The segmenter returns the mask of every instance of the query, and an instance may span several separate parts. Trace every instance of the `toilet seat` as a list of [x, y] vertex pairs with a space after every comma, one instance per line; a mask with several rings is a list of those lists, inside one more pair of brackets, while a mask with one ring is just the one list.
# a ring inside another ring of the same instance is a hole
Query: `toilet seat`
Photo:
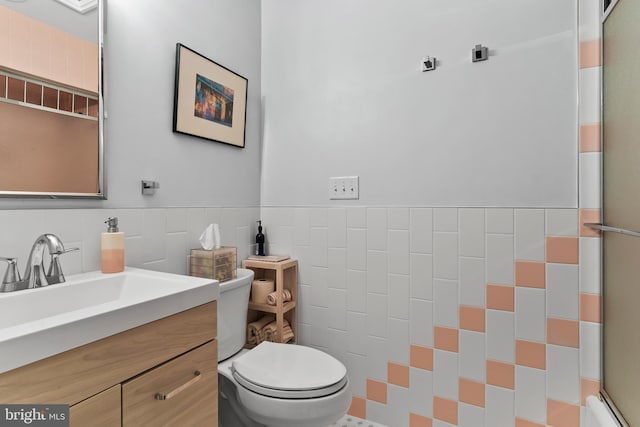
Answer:
[[263, 342], [251, 350], [241, 355], [232, 362], [231, 371], [234, 378], [239, 385], [256, 393], [273, 398], [300, 399], [316, 398], [331, 395], [342, 389], [347, 383], [346, 369], [343, 364], [331, 356], [313, 348], [297, 345]]

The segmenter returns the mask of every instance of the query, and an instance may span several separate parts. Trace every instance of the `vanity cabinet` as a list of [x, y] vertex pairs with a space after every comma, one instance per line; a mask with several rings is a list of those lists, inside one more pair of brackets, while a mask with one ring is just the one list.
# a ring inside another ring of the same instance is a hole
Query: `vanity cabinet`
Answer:
[[[297, 260], [289, 259], [277, 262], [273, 262], [251, 259], [242, 260], [242, 267], [254, 271], [254, 280], [261, 279], [274, 280], [276, 295], [281, 296], [276, 299], [276, 305], [256, 303], [249, 300], [247, 320], [249, 323], [254, 321], [268, 313], [275, 315], [277, 330], [277, 336], [282, 338], [284, 321], [286, 319], [292, 329], [294, 336], [293, 343], [297, 340], [296, 310], [297, 300], [297, 295], [298, 265]], [[282, 295], [284, 289], [290, 290], [291, 296], [291, 301], [283, 302]]]
[[[0, 401], [4, 404], [70, 404], [70, 426], [92, 426], [217, 426], [218, 411], [217, 388], [217, 302], [213, 301], [30, 364], [4, 373], [0, 375]], [[156, 394], [165, 395], [165, 400], [156, 400]], [[194, 382], [196, 370], [199, 374]]]

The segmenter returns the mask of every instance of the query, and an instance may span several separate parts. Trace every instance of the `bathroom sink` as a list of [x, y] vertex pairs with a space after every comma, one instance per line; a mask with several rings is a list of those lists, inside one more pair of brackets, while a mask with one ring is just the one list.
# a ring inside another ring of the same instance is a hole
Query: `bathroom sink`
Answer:
[[46, 287], [0, 294], [0, 373], [16, 368], [53, 355], [159, 319], [217, 299], [219, 294], [218, 282], [213, 280], [133, 268], [126, 268], [123, 273], [103, 274], [99, 271], [67, 276], [67, 282]]

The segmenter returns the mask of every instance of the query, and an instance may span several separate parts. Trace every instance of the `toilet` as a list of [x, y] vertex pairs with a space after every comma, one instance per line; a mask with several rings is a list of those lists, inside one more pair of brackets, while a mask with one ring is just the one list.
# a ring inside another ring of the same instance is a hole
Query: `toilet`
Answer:
[[319, 350], [301, 345], [264, 342], [249, 350], [244, 348], [247, 323], [247, 312], [251, 285], [254, 275], [252, 270], [239, 268], [236, 278], [220, 283], [220, 295], [218, 301], [218, 345], [219, 427], [325, 427], [341, 418], [351, 405], [351, 390], [345, 366], [335, 358]]

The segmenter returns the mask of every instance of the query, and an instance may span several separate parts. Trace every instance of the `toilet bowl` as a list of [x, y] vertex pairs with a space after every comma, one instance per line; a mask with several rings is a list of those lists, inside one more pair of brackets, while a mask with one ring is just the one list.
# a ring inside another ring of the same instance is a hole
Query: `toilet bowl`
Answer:
[[324, 427], [339, 419], [345, 414], [351, 403], [351, 391], [346, 369], [342, 363], [328, 354], [316, 349], [300, 345], [263, 342], [251, 350], [243, 349], [246, 330], [246, 318], [250, 287], [253, 276], [252, 270], [238, 269], [236, 279], [221, 283], [218, 305], [219, 345], [219, 427]]

